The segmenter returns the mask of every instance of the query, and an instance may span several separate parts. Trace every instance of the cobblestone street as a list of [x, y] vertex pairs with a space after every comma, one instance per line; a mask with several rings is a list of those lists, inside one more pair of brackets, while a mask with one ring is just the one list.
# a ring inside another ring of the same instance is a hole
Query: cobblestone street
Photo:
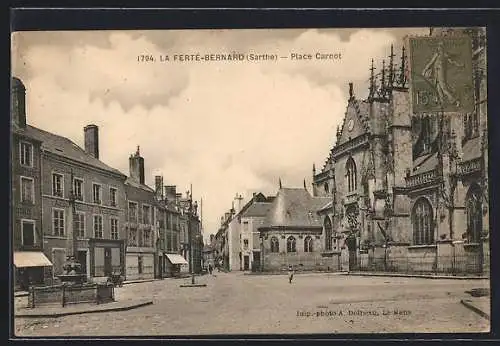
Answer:
[[15, 319], [15, 336], [126, 336], [169, 335], [319, 333], [372, 333], [474, 332], [489, 331], [489, 322], [460, 304], [460, 299], [467, 295], [463, 292], [474, 288], [490, 286], [487, 280], [434, 280], [418, 278], [361, 277], [330, 274], [297, 274], [292, 284], [288, 284], [287, 277], [282, 275], [254, 276], [237, 273], [216, 273], [216, 276], [196, 277], [197, 283], [206, 283], [207, 287], [181, 289], [180, 285], [190, 280], [183, 279], [168, 279], [152, 282], [131, 284], [116, 289], [116, 300], [126, 300], [135, 297], [153, 298], [155, 304], [128, 311], [87, 314], [43, 319]]

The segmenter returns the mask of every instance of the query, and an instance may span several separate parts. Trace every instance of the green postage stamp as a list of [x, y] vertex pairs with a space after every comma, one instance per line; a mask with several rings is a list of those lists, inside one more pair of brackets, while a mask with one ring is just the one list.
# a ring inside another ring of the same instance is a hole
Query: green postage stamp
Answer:
[[474, 91], [472, 77], [472, 52], [471, 41], [469, 37], [458, 36], [454, 37], [413, 37], [409, 39], [410, 57], [411, 88], [413, 108], [414, 113], [447, 112], [457, 112], [466, 113], [474, 111]]

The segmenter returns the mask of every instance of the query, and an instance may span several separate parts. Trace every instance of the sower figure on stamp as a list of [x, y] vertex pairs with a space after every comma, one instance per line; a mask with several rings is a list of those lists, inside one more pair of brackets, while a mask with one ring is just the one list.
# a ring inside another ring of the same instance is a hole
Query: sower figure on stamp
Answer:
[[293, 279], [294, 274], [294, 270], [292, 266], [293, 265], [289, 265], [288, 270], [288, 277], [290, 285]]

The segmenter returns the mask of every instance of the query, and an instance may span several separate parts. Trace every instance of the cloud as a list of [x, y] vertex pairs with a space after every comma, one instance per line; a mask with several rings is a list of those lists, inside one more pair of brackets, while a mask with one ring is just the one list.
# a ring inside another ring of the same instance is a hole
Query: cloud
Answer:
[[[140, 145], [146, 168], [146, 182], [152, 186], [155, 174], [163, 174], [165, 184], [177, 185], [179, 191], [186, 191], [192, 182], [196, 199], [203, 198], [203, 215], [206, 234], [216, 233], [221, 215], [229, 208], [236, 193], [242, 193], [247, 200], [253, 192], [275, 193], [279, 176], [285, 186], [301, 187], [304, 177], [310, 184], [312, 164], [321, 167], [334, 141], [336, 126], [341, 123], [346, 105], [347, 82], [354, 81], [359, 94], [365, 92], [370, 58], [380, 59], [388, 55], [389, 47], [403, 31], [379, 30], [244, 30], [137, 32], [106, 32], [18, 33], [13, 36], [13, 73], [25, 82], [27, 89], [27, 115], [30, 124], [70, 138], [83, 146], [83, 127], [91, 122], [97, 124], [100, 130], [101, 160], [128, 174], [128, 156]], [[136, 61], [139, 54], [219, 53], [234, 51], [288, 55], [293, 52], [312, 53], [342, 53], [339, 61], [296, 61], [228, 63], [224, 62], [196, 63], [143, 63]]]

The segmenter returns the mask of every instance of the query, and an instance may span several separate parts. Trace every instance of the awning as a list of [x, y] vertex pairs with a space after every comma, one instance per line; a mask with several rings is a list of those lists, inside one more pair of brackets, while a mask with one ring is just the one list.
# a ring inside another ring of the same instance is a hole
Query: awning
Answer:
[[175, 254], [166, 254], [167, 257], [169, 261], [173, 264], [188, 264], [188, 263], [181, 255]]
[[41, 267], [52, 266], [51, 262], [42, 252], [26, 251], [21, 251], [17, 252], [14, 252], [14, 264], [17, 268], [32, 267]]

